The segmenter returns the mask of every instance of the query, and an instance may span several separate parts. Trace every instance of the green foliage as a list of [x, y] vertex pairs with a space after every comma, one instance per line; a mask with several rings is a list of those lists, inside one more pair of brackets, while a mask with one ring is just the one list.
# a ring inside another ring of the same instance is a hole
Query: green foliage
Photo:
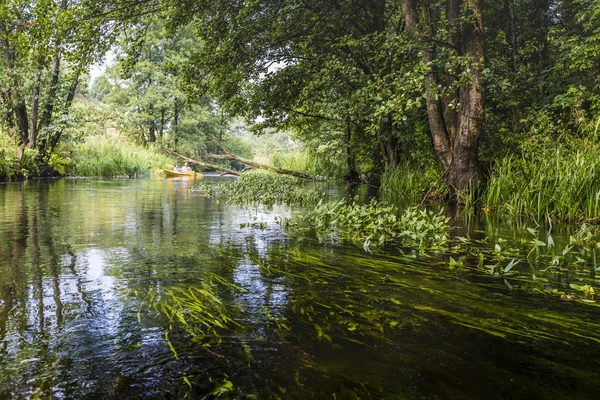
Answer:
[[[129, 143], [121, 137], [99, 136], [90, 136], [84, 142], [73, 145], [66, 154], [65, 158], [70, 160], [65, 169], [68, 175], [77, 176], [102, 176], [106, 177], [125, 176], [133, 177], [138, 175], [145, 174], [158, 167], [173, 163], [171, 159], [152, 149], [148, 149]], [[65, 161], [60, 161], [64, 165]]]
[[300, 205], [315, 204], [324, 194], [317, 191], [304, 188], [298, 179], [290, 176], [267, 173], [256, 171], [241, 174], [239, 178], [231, 181], [219, 182], [203, 182], [194, 188], [195, 192], [203, 196], [225, 199], [228, 203], [246, 205], [257, 205], [261, 204], [269, 206], [275, 204]]
[[449, 218], [445, 217], [441, 212], [436, 214], [430, 211], [416, 207], [408, 207], [398, 219], [398, 209], [393, 205], [387, 205], [374, 201], [365, 205], [361, 205], [354, 202], [349, 205], [342, 200], [327, 203], [319, 202], [316, 208], [305, 217], [306, 221], [320, 234], [333, 235], [343, 240], [362, 245], [367, 252], [372, 247], [378, 247], [395, 242], [406, 246], [424, 249], [435, 249], [444, 246], [447, 241], [448, 224]]
[[[13, 138], [0, 134], [0, 180], [8, 180], [12, 178], [27, 178], [39, 175], [39, 164], [38, 160], [39, 152], [36, 150], [28, 148], [21, 148]], [[22, 152], [20, 162], [19, 159], [19, 154]]]
[[484, 197], [484, 206], [487, 211], [534, 218], [538, 221], [554, 220], [563, 221], [597, 221], [600, 217], [600, 159], [597, 155], [600, 149], [596, 141], [578, 140], [570, 139], [556, 142], [546, 137], [534, 137], [522, 147], [520, 156], [507, 156], [499, 160], [492, 173], [488, 189]]

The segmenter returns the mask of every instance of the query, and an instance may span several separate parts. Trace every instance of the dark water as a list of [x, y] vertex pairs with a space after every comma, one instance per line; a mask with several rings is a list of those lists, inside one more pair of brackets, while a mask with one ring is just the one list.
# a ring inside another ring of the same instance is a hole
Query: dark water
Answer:
[[[132, 398], [381, 399], [597, 399], [600, 382], [600, 308], [525, 288], [519, 277], [490, 276], [474, 268], [448, 268], [449, 255], [392, 251], [369, 254], [359, 248], [331, 243], [320, 243], [312, 235], [289, 232], [276, 216], [289, 218], [302, 211], [276, 206], [273, 211], [240, 208], [190, 194], [188, 181], [151, 179], [143, 180], [68, 180], [0, 184], [0, 398]], [[503, 246], [520, 241], [512, 226], [476, 222], [455, 229], [462, 234], [504, 237]], [[550, 274], [541, 285], [563, 288], [577, 278], [596, 284], [595, 264], [588, 256], [577, 271]], [[567, 236], [555, 235], [557, 244]]]

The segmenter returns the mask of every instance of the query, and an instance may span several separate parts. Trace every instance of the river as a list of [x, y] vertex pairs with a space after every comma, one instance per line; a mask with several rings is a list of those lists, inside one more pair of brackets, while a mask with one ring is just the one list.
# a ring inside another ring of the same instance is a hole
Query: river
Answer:
[[[152, 178], [135, 180], [71, 179], [0, 184], [0, 398], [203, 398], [240, 399], [595, 399], [600, 382], [600, 311], [591, 296], [586, 303], [527, 286], [521, 276], [539, 275], [534, 264], [515, 276], [489, 275], [474, 267], [449, 265], [461, 255], [393, 249], [368, 253], [360, 247], [318, 240], [313, 234], [289, 230], [283, 220], [300, 215], [307, 210], [276, 206], [271, 210], [238, 207], [192, 194], [189, 182]], [[494, 243], [526, 249], [523, 230], [516, 231], [515, 224], [474, 219], [455, 221], [454, 234], [489, 239]], [[578, 278], [584, 283], [596, 282], [595, 252], [582, 253], [577, 269], [545, 275], [540, 287], [569, 288], [569, 283]], [[554, 232], [553, 240], [560, 249], [568, 240], [568, 235]]]

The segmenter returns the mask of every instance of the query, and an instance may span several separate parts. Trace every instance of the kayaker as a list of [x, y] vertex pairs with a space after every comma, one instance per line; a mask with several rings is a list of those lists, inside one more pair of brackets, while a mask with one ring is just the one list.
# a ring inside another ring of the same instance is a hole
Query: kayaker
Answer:
[[173, 171], [176, 172], [180, 172], [182, 171], [181, 166], [180, 168], [177, 162]]
[[189, 166], [187, 161], [185, 161], [184, 165], [181, 170], [181, 172], [186, 173], [191, 172], [192, 170], [190, 166]]

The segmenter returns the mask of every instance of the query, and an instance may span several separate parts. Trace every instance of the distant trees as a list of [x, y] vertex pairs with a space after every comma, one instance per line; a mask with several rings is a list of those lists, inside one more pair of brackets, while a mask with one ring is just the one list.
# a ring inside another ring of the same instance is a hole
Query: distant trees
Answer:
[[250, 156], [249, 150], [233, 142], [228, 133], [228, 118], [209, 94], [196, 88], [185, 90], [184, 70], [188, 65], [190, 56], [204, 45], [189, 27], [183, 25], [171, 31], [161, 19], [149, 16], [144, 19], [144, 23], [129, 27], [118, 39], [113, 50], [116, 54], [115, 64], [108, 69], [105, 75], [101, 76], [92, 84], [90, 95], [103, 102], [117, 107], [120, 112], [128, 117], [128, 132], [131, 137], [142, 143], [159, 143], [164, 146], [174, 147], [189, 155], [196, 155], [207, 152], [215, 151], [218, 146], [213, 139], [220, 139], [245, 156]]

